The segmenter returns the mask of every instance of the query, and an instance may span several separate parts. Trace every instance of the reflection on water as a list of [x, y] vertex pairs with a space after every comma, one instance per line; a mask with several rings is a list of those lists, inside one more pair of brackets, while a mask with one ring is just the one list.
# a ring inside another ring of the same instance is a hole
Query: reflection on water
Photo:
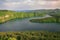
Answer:
[[[25, 19], [17, 19], [9, 21], [3, 24], [0, 24], [0, 31], [23, 31], [36, 30], [42, 30], [55, 31], [60, 31], [60, 24], [54, 23], [33, 23], [29, 22], [30, 19], [34, 19], [32, 18], [29, 18]], [[42, 17], [37, 17], [40, 18]], [[37, 18], [36, 16], [35, 18]]]

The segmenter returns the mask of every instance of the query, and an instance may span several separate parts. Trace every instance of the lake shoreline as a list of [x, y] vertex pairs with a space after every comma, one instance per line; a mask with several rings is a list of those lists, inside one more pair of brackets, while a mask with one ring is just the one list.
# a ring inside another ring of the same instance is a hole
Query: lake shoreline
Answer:
[[[37, 23], [60, 23], [60, 21], [58, 22], [55, 21], [57, 20], [53, 17], [46, 17], [48, 18], [40, 19], [31, 19], [30, 22]], [[59, 20], [60, 20], [60, 19], [59, 18]]]

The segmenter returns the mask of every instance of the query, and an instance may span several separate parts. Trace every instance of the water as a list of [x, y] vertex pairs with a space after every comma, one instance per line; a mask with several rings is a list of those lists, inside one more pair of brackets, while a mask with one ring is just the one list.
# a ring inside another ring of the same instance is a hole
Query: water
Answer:
[[0, 31], [6, 32], [7, 31], [32, 31], [30, 30], [35, 31], [33, 30], [37, 31], [39, 30], [43, 30], [46, 31], [44, 30], [49, 31], [60, 31], [60, 24], [56, 23], [35, 23], [29, 22], [29, 20], [35, 18], [33, 19], [39, 18], [43, 18], [48, 17], [46, 16], [44, 17], [35, 17], [23, 19], [15, 19], [2, 24], [0, 24]]

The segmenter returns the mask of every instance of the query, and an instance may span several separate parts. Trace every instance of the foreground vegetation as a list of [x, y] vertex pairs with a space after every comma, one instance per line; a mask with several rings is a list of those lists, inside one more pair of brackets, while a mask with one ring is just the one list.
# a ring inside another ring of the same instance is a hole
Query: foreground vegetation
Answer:
[[29, 31], [31, 32], [27, 31], [25, 32], [0, 32], [0, 40], [60, 40], [60, 32], [51, 32], [39, 31]]
[[49, 18], [39, 19], [33, 19], [29, 21], [31, 22], [38, 23], [60, 23], [60, 19], [59, 18], [59, 22], [56, 21], [56, 18], [52, 17], [47, 17]]

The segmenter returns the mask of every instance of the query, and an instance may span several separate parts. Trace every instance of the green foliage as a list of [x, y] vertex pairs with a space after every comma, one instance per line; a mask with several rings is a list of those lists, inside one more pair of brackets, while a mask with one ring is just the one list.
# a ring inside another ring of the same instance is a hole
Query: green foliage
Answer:
[[28, 32], [30, 31], [27, 31], [23, 32], [0, 32], [0, 40], [60, 40], [60, 32], [54, 32], [42, 31], [32, 31]]
[[9, 40], [18, 40], [15, 38], [10, 37], [10, 38], [7, 39]]
[[52, 17], [47, 17], [49, 18], [39, 19], [33, 19], [29, 21], [31, 22], [42, 23], [60, 23], [60, 18], [58, 19], [59, 21], [56, 21], [56, 18]]
[[19, 19], [26, 18], [34, 17], [43, 16], [47, 14], [43, 12], [42, 13], [40, 12], [19, 12], [6, 10], [0, 10], [0, 23], [3, 23], [9, 20], [17, 18], [21, 18]]

